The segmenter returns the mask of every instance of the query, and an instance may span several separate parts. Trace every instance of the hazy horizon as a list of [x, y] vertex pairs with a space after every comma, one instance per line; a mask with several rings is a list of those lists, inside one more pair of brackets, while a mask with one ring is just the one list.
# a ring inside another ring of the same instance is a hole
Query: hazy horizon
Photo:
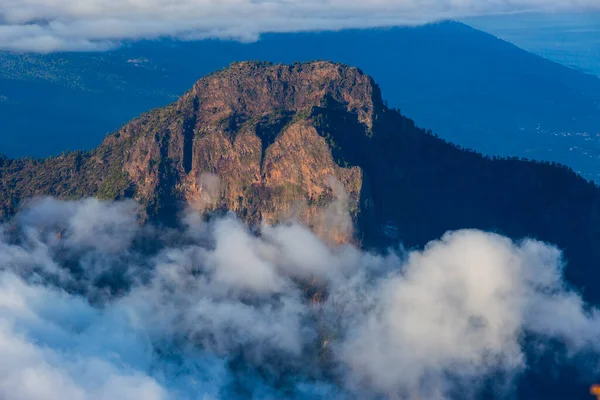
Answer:
[[486, 32], [512, 43], [525, 50], [563, 65], [600, 77], [600, 12], [589, 12], [587, 13], [519, 14], [470, 18], [462, 21], [475, 28]]

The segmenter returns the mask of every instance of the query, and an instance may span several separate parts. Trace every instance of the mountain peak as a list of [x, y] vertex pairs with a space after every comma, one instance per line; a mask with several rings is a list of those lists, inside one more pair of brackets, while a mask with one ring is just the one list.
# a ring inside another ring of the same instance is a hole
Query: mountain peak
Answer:
[[183, 96], [178, 103], [179, 109], [183, 111], [194, 109], [199, 121], [210, 122], [234, 116], [241, 120], [245, 120], [269, 114], [275, 110], [285, 112], [297, 112], [306, 110], [313, 106], [321, 105], [326, 97], [344, 105], [349, 112], [356, 113], [360, 122], [372, 129], [374, 109], [382, 102], [379, 88], [372, 79], [357, 68], [325, 61], [318, 61], [288, 65], [249, 61], [234, 63], [229, 67], [199, 80], [190, 91]]

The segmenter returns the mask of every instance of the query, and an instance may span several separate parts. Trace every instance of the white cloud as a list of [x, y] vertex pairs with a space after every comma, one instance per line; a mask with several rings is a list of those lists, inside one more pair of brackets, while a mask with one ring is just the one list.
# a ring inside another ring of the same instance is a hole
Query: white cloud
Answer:
[[[123, 399], [336, 398], [370, 398], [385, 397], [446, 399], [457, 383], [477, 394], [479, 384], [499, 372], [506, 377], [518, 377], [529, 366], [522, 336], [534, 335], [541, 344], [555, 339], [566, 345], [570, 355], [600, 353], [600, 313], [589, 307], [563, 282], [561, 254], [556, 248], [530, 239], [517, 243], [498, 235], [471, 230], [448, 233], [422, 250], [384, 256], [367, 253], [351, 246], [335, 246], [322, 241], [304, 227], [292, 224], [264, 228], [261, 235], [254, 235], [230, 215], [207, 223], [187, 215], [187, 232], [132, 229], [127, 222], [135, 219], [136, 207], [131, 203], [105, 203], [92, 200], [65, 203], [50, 199], [35, 203], [13, 220], [0, 237], [0, 398], [9, 400], [32, 399]], [[111, 281], [121, 289], [98, 297], [100, 277], [131, 277]], [[119, 238], [124, 247], [115, 247], [114, 240]], [[64, 234], [58, 238], [53, 232], [62, 229]], [[98, 241], [88, 240], [91, 233]]]
[[347, 0], [173, 0], [169, 1], [147, 0], [3, 0], [0, 4], [0, 49], [9, 50], [47, 52], [66, 50], [102, 50], [115, 45], [122, 40], [163, 37], [194, 38], [215, 37], [254, 40], [263, 32], [285, 32], [418, 24], [437, 20], [478, 15], [536, 10], [548, 11], [580, 10], [600, 7], [596, 0], [379, 0], [369, 1]]
[[110, 253], [122, 252], [129, 247], [139, 228], [136, 219], [137, 206], [135, 202], [129, 201], [116, 203], [104, 202], [91, 198], [77, 202], [75, 207], [69, 203], [59, 201], [52, 198], [44, 198], [34, 201], [33, 206], [26, 209], [19, 216], [19, 221], [22, 225], [27, 227], [27, 232], [30, 236], [49, 235], [49, 237], [36, 239], [55, 243], [62, 241], [68, 248], [89, 249]]
[[[449, 383], [447, 377], [452, 376], [460, 381], [488, 375], [498, 371], [519, 372], [525, 365], [520, 343], [521, 336], [526, 329], [538, 329], [542, 326], [535, 322], [532, 327], [528, 318], [540, 311], [539, 304], [565, 305], [568, 298], [556, 281], [545, 281], [540, 271], [556, 272], [560, 264], [557, 249], [535, 242], [526, 242], [519, 246], [500, 236], [474, 231], [460, 231], [447, 234], [439, 241], [430, 243], [424, 251], [411, 253], [404, 267], [403, 273], [382, 281], [376, 295], [374, 307], [349, 335], [349, 340], [342, 344], [341, 356], [350, 365], [352, 381], [363, 381], [385, 393], [399, 392], [424, 398], [441, 399]], [[592, 339], [600, 334], [600, 319], [590, 320], [584, 317], [584, 324], [592, 324], [595, 329], [574, 333], [574, 337]], [[560, 332], [563, 320], [545, 320]], [[567, 306], [574, 316], [582, 317], [582, 308]], [[550, 319], [554, 316], [549, 308], [542, 313]], [[556, 290], [556, 295], [549, 294], [551, 289]]]
[[134, 331], [111, 320], [108, 312], [105, 316], [83, 300], [58, 291], [34, 285], [29, 285], [14, 275], [4, 272], [0, 278], [0, 352], [2, 360], [0, 364], [0, 397], [7, 399], [125, 399], [166, 399], [166, 392], [153, 378], [141, 373], [132, 366], [147, 366], [150, 348]]

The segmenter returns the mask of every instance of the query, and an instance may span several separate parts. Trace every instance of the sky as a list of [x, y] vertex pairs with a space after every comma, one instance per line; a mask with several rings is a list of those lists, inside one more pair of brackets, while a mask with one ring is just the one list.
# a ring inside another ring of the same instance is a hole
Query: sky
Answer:
[[557, 12], [597, 10], [600, 6], [598, 0], [379, 0], [373, 1], [341, 0], [172, 0], [167, 2], [159, 0], [3, 0], [0, 4], [0, 50], [44, 52], [65, 51], [102, 50], [117, 46], [121, 41], [165, 37], [192, 39], [211, 37], [250, 41], [258, 38], [262, 32], [289, 32], [419, 24], [445, 19], [455, 19], [473, 16], [507, 14], [531, 11]]

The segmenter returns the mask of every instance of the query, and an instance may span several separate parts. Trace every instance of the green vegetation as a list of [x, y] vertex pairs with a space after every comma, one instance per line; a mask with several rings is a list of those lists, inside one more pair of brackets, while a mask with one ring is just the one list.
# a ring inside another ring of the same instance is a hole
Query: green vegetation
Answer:
[[111, 170], [100, 186], [97, 195], [99, 199], [112, 200], [124, 197], [126, 190], [131, 184], [129, 179], [127, 173], [117, 166], [111, 168]]

